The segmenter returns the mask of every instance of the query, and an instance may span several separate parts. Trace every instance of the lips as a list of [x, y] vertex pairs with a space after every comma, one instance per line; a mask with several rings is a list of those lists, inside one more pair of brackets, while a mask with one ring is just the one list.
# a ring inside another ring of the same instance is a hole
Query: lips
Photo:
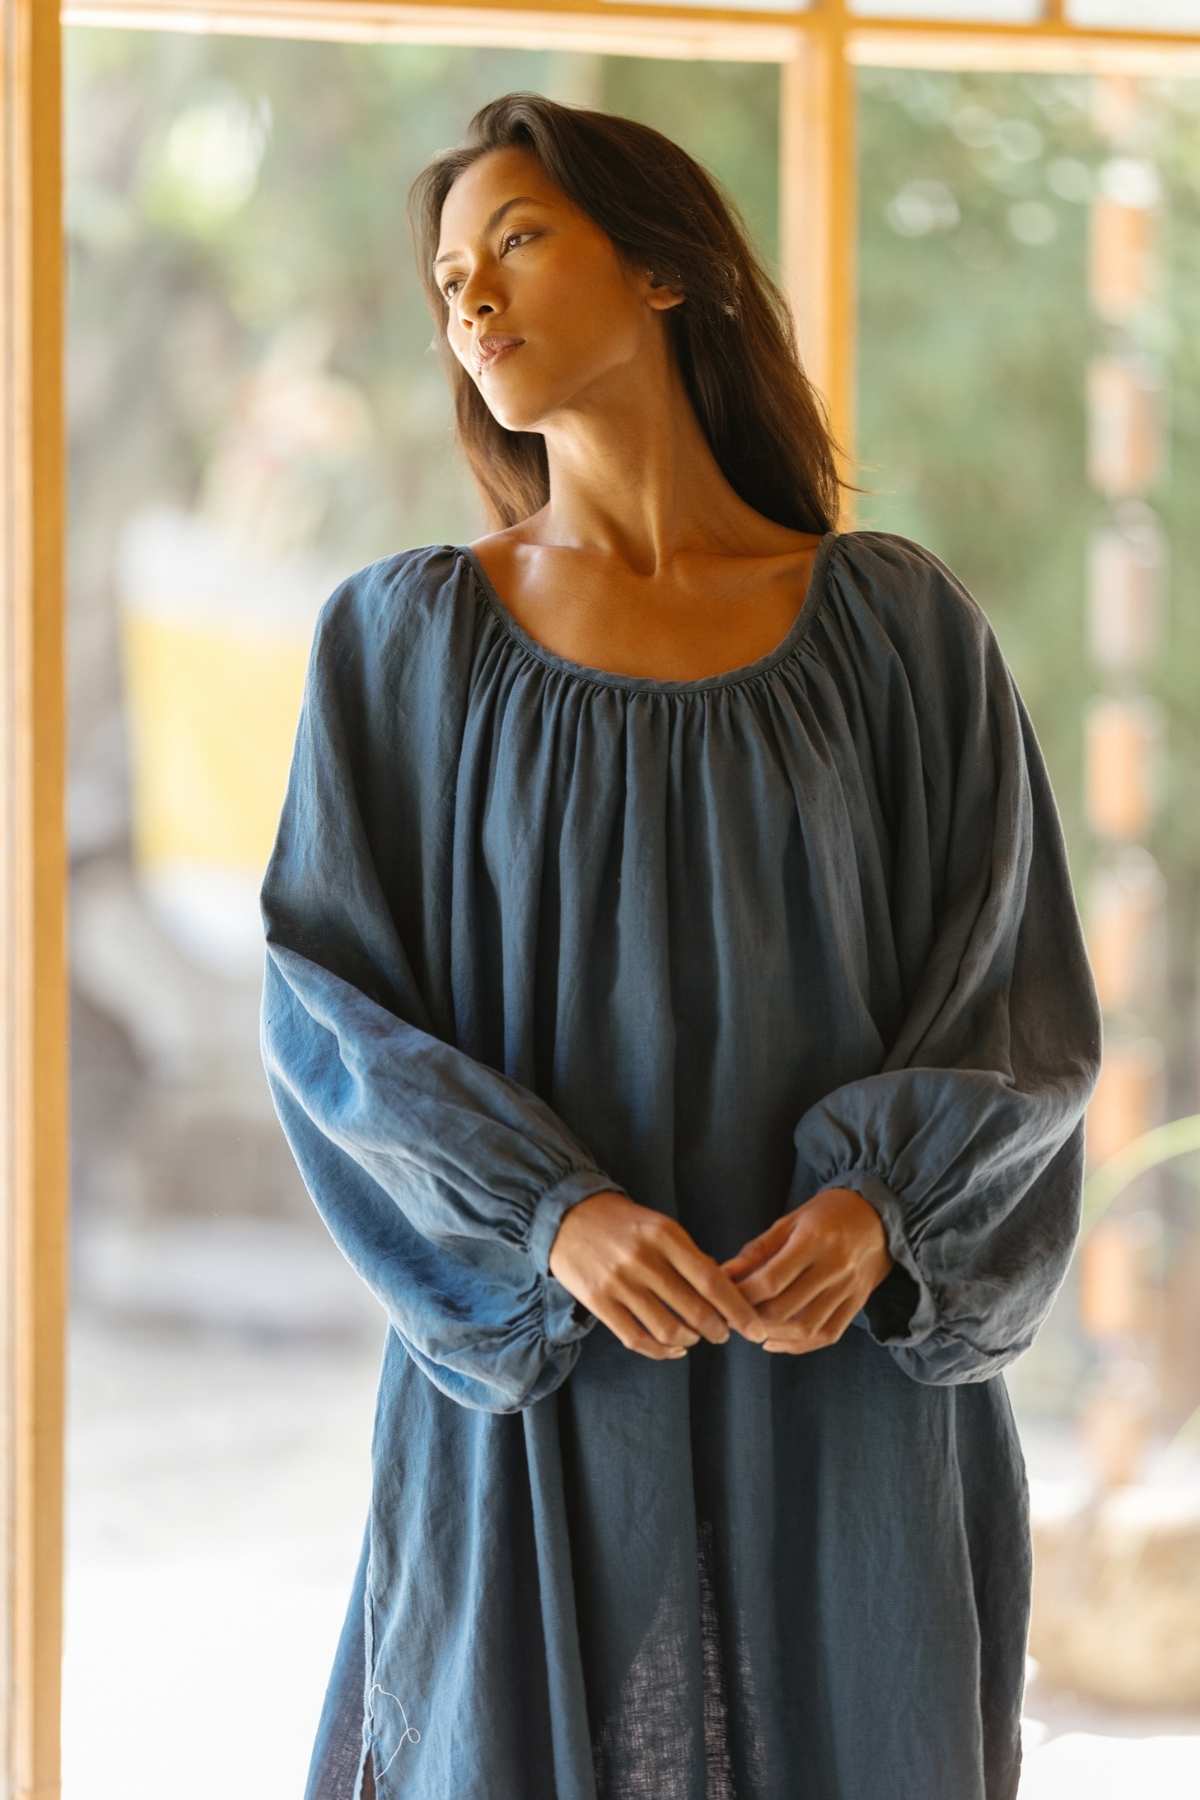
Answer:
[[477, 344], [476, 363], [480, 371], [488, 367], [495, 357], [505, 350], [518, 346], [525, 341], [514, 334], [489, 333]]

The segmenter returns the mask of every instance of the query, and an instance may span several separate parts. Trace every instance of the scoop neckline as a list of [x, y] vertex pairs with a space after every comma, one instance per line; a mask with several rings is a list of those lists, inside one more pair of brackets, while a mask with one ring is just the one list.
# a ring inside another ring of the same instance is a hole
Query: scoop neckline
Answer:
[[525, 629], [507, 607], [474, 550], [467, 543], [448, 546], [464, 559], [475, 579], [476, 587], [503, 630], [533, 658], [550, 668], [575, 679], [630, 691], [685, 695], [736, 685], [766, 674], [794, 652], [808, 632], [825, 594], [825, 572], [833, 545], [841, 534], [833, 527], [821, 536], [815, 551], [803, 604], [781, 642], [752, 661], [705, 677], [668, 679], [653, 676], [627, 674], [577, 662], [550, 649]]

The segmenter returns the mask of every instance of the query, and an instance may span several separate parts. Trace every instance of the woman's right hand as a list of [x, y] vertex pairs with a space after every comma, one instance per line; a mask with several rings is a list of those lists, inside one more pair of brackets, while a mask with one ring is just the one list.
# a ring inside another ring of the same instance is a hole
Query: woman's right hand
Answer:
[[610, 1329], [626, 1347], [655, 1360], [680, 1355], [702, 1336], [715, 1344], [726, 1341], [730, 1327], [758, 1344], [769, 1335], [769, 1327], [716, 1261], [701, 1251], [682, 1224], [615, 1191], [602, 1191], [572, 1204], [564, 1214], [550, 1249], [549, 1272]]

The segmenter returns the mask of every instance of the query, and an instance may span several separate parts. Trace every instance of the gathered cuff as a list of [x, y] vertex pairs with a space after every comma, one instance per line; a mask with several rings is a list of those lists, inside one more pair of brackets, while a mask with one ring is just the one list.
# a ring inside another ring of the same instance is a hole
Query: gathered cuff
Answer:
[[821, 1188], [845, 1187], [859, 1193], [879, 1213], [894, 1266], [872, 1292], [851, 1323], [860, 1323], [880, 1345], [916, 1346], [928, 1338], [939, 1322], [936, 1299], [909, 1241], [905, 1227], [905, 1206], [901, 1197], [877, 1171], [857, 1165], [822, 1180]]
[[620, 1183], [593, 1166], [571, 1169], [539, 1197], [532, 1211], [525, 1245], [539, 1277], [542, 1297], [544, 1336], [552, 1343], [571, 1343], [585, 1336], [598, 1322], [594, 1314], [550, 1273], [548, 1261], [553, 1242], [564, 1215], [571, 1206], [595, 1193], [612, 1191], [628, 1193]]
[[550, 1250], [564, 1214], [573, 1204], [595, 1193], [611, 1191], [627, 1192], [620, 1184], [595, 1167], [582, 1167], [569, 1170], [537, 1199], [528, 1222], [524, 1247], [528, 1252], [539, 1275], [550, 1278], [549, 1261]]

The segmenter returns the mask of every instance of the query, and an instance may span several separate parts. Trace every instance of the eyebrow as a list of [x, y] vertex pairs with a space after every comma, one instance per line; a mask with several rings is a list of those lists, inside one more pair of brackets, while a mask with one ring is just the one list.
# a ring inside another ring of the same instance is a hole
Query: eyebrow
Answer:
[[[544, 206], [550, 204], [530, 196], [515, 196], [505, 201], [493, 211], [485, 223], [482, 235], [488, 235], [511, 208], [523, 203]], [[438, 265], [458, 254], [455, 250], [443, 253], [436, 258], [432, 266], [436, 270]]]

